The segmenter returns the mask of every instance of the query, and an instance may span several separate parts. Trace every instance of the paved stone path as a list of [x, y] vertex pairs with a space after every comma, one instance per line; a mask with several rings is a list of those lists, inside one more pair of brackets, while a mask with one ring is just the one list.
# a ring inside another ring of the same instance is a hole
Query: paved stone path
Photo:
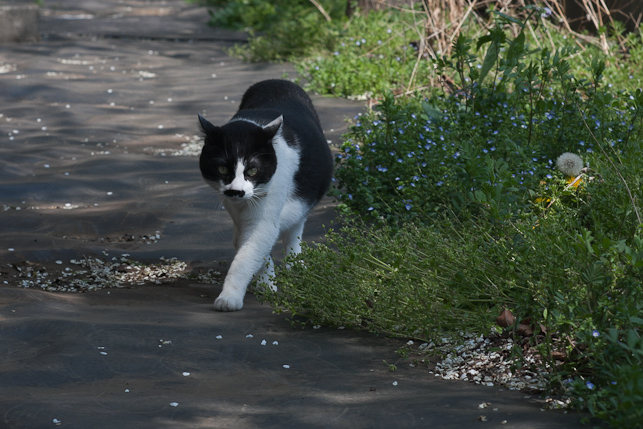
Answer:
[[[465, 428], [469, 427], [556, 428], [580, 427], [578, 415], [541, 410], [542, 402], [523, 393], [436, 379], [429, 371], [398, 362], [399, 370], [391, 373], [382, 361], [395, 362], [399, 342], [356, 332], [326, 328], [298, 330], [249, 295], [241, 313], [214, 313], [211, 305], [221, 287], [182, 279], [162, 284], [106, 289], [83, 294], [55, 293], [15, 287], [42, 272], [61, 277], [79, 268], [71, 262], [87, 257], [118, 260], [124, 253], [133, 260], [150, 262], [174, 256], [196, 270], [222, 267], [233, 258], [229, 219], [217, 207], [216, 196], [203, 184], [198, 169], [197, 111], [215, 123], [224, 123], [234, 112], [244, 90], [255, 81], [295, 74], [288, 64], [247, 64], [226, 55], [226, 49], [245, 38], [244, 34], [207, 28], [207, 10], [175, 0], [157, 1], [111, 0], [93, 1], [45, 0], [41, 15], [40, 42], [0, 46], [0, 294], [0, 427], [43, 428], [58, 426], [72, 428], [271, 428], [330, 427], [371, 428]], [[348, 101], [314, 97], [327, 137], [336, 144], [346, 126], [344, 119], [358, 113], [363, 106]], [[330, 200], [325, 200], [308, 221], [306, 239], [318, 239], [333, 216]]]

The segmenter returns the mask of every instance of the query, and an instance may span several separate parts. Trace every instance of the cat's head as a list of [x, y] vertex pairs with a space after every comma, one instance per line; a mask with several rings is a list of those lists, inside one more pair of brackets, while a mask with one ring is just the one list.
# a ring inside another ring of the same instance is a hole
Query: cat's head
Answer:
[[205, 181], [227, 198], [235, 200], [249, 199], [265, 194], [266, 186], [276, 171], [277, 161], [275, 150], [272, 141], [282, 124], [283, 120], [281, 116], [263, 127], [245, 120], [234, 120], [220, 127], [214, 126], [199, 114], [199, 121], [205, 137], [205, 143], [200, 156], [200, 170]]

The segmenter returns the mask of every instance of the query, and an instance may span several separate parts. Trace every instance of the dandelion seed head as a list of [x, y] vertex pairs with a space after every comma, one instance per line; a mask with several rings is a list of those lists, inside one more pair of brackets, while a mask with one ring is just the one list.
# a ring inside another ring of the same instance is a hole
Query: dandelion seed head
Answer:
[[583, 167], [583, 161], [581, 157], [577, 155], [572, 153], [566, 152], [559, 156], [556, 161], [556, 165], [559, 170], [564, 174], [569, 177], [575, 177], [579, 175]]

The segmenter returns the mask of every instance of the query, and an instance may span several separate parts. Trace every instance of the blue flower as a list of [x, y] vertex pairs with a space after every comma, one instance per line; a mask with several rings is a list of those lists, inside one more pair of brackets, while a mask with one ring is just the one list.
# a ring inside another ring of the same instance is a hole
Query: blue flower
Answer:
[[595, 337], [595, 338], [600, 336], [600, 332], [596, 330], [593, 330], [592, 332], [592, 336]]
[[587, 388], [591, 390], [593, 390], [595, 387], [595, 385], [589, 381], [587, 381], [586, 384]]
[[408, 202], [405, 206], [405, 207], [407, 210], [407, 211], [411, 209], [412, 208], [411, 204], [408, 204]]

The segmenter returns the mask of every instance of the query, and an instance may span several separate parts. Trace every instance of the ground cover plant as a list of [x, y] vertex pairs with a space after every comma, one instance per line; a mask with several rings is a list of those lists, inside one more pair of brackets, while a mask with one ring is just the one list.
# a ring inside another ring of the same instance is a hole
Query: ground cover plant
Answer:
[[[280, 292], [262, 295], [278, 310], [306, 316], [311, 322], [346, 326], [429, 341], [466, 332], [487, 335], [504, 309], [516, 317], [505, 329], [518, 337], [522, 322], [532, 331], [514, 351], [518, 357], [527, 346], [538, 351], [552, 391], [572, 397], [573, 404], [616, 427], [636, 427], [643, 418], [643, 284], [643, 261], [641, 157], [643, 150], [643, 95], [637, 63], [643, 54], [640, 32], [625, 34], [614, 24], [611, 37], [555, 31], [551, 19], [553, 7], [527, 7], [510, 13], [488, 10], [489, 20], [459, 20], [443, 43], [425, 41], [413, 23], [424, 26], [419, 5], [412, 19], [401, 10], [357, 15], [334, 28], [336, 39], [299, 63], [302, 71], [317, 92], [376, 98], [376, 108], [355, 119], [337, 157], [335, 193], [342, 219], [327, 235], [327, 242], [304, 247], [303, 264], [289, 260], [276, 272]], [[594, 37], [595, 45], [577, 45]]]

